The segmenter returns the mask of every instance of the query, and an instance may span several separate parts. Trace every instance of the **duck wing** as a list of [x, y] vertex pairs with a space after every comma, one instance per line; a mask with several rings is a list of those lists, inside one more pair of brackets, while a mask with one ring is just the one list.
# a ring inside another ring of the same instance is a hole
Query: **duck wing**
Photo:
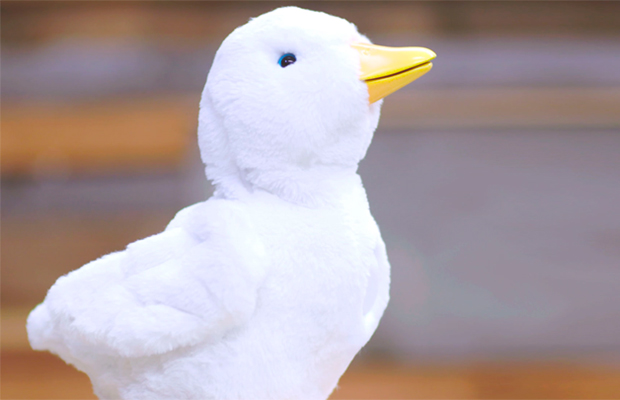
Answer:
[[236, 326], [244, 324], [251, 316], [256, 305], [256, 296], [264, 275], [264, 255], [261, 242], [251, 225], [242, 207], [225, 200], [210, 200], [187, 208], [179, 213], [164, 232], [130, 244], [125, 250], [102, 257], [59, 279], [49, 291], [45, 301], [32, 312], [28, 320], [28, 333], [33, 349], [51, 351], [77, 366], [94, 354], [127, 357], [140, 357], [161, 354], [216, 338]]

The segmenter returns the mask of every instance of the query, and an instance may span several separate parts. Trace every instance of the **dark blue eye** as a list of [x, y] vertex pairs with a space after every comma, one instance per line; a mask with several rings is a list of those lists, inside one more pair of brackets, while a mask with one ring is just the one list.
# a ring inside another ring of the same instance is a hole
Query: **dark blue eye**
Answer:
[[290, 53], [286, 53], [279, 58], [278, 63], [282, 68], [286, 67], [296, 62], [296, 58], [294, 54]]

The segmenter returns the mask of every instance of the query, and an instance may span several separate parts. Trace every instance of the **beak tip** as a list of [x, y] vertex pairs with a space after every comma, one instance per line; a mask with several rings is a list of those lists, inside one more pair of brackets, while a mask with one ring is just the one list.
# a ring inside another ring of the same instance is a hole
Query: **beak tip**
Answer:
[[428, 55], [429, 61], [435, 59], [437, 56], [437, 54], [433, 51], [429, 49], [426, 48], [425, 50], [426, 50]]

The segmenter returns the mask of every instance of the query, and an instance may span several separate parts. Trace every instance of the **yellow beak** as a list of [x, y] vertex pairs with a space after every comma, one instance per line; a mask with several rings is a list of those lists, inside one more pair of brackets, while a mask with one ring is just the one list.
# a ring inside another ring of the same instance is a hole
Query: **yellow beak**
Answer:
[[437, 55], [430, 49], [419, 47], [407, 47], [397, 48], [361, 43], [351, 44], [360, 53], [361, 71], [360, 80], [365, 81], [367, 85], [369, 94], [369, 102], [373, 103], [385, 97], [412, 82], [426, 73], [433, 67], [431, 62]]

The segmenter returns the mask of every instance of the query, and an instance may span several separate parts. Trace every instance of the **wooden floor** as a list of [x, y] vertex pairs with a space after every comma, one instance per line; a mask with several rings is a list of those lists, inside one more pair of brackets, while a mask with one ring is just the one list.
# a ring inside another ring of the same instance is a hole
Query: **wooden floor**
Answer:
[[[370, 362], [353, 365], [340, 381], [340, 385], [331, 398], [336, 399], [419, 399], [423, 398], [448, 399], [560, 399], [609, 399], [620, 398], [620, 370], [554, 364], [484, 365], [452, 367], [407, 366], [382, 362]], [[2, 399], [95, 399], [87, 377], [50, 354], [19, 350], [21, 351], [2, 351]]]

